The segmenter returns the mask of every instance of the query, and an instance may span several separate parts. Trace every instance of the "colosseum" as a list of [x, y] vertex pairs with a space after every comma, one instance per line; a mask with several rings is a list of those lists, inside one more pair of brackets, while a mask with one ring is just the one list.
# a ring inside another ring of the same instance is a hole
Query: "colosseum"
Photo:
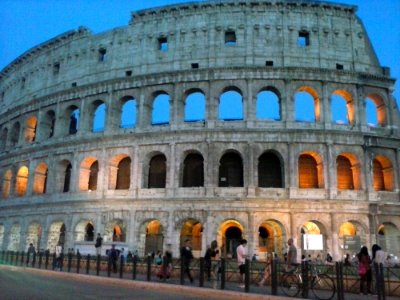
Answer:
[[239, 238], [247, 238], [249, 254], [264, 257], [266, 252], [286, 253], [286, 239], [293, 237], [299, 252], [313, 255], [330, 253], [336, 260], [358, 251], [361, 245], [380, 244], [389, 254], [400, 255], [400, 116], [393, 94], [395, 79], [390, 76], [390, 69], [380, 65], [355, 6], [307, 1], [275, 0], [224, 0], [173, 5], [133, 12], [128, 25], [97, 34], [84, 27], [64, 33], [27, 51], [9, 64], [0, 72], [0, 173], [2, 178], [0, 209], [0, 250], [26, 251], [31, 242], [38, 249], [48, 249], [53, 252], [57, 242], [84, 253], [95, 253], [94, 240], [98, 232], [104, 237], [103, 252], [112, 244], [143, 254], [170, 248], [177, 258], [182, 240], [191, 239], [195, 256], [203, 255], [211, 240], [217, 240], [225, 255], [234, 257]]

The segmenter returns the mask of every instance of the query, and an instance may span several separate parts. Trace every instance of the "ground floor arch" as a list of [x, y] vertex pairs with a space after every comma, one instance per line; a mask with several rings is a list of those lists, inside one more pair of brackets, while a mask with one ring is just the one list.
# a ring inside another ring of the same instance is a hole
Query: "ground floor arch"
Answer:
[[218, 234], [217, 240], [219, 245], [221, 245], [221, 252], [224, 257], [232, 258], [236, 258], [236, 249], [239, 245], [242, 238], [243, 240], [243, 235], [244, 229], [242, 225], [238, 221], [234, 220], [227, 220], [221, 224]]
[[47, 244], [47, 250], [48, 248], [51, 254], [55, 251], [55, 247], [59, 244], [64, 247], [64, 245], [66, 241], [66, 227], [64, 223], [62, 222], [56, 222], [52, 223], [49, 229]]
[[25, 248], [24, 250], [26, 251], [31, 243], [32, 243], [36, 250], [40, 250], [41, 246], [40, 244], [42, 233], [42, 228], [40, 224], [36, 222], [32, 223], [31, 223], [28, 228], [27, 233]]
[[74, 240], [77, 241], [94, 241], [94, 226], [92, 221], [86, 220], [82, 220], [76, 225], [74, 235]]
[[284, 252], [286, 240], [286, 234], [284, 226], [280, 222], [276, 220], [267, 220], [262, 222], [258, 228], [258, 251], [260, 256], [263, 257], [267, 253], [274, 253], [280, 256], [282, 256]]
[[[104, 237], [103, 237], [105, 242], [126, 242], [126, 223], [124, 220], [120, 219], [113, 219], [106, 224], [104, 231]], [[93, 235], [94, 233], [94, 227], [93, 229]], [[85, 229], [87, 229], [86, 226]]]
[[399, 252], [400, 246], [400, 231], [397, 227], [397, 226], [392, 223], [388, 222], [387, 222], [380, 224], [378, 227], [377, 242], [388, 255], [395, 255]]
[[163, 252], [164, 234], [164, 230], [163, 226], [159, 220], [155, 219], [147, 221], [143, 224], [140, 236], [141, 244], [144, 245], [144, 255], [153, 254], [157, 253], [159, 250], [162, 254]]
[[13, 224], [10, 230], [9, 239], [7, 250], [12, 251], [19, 251], [20, 242], [21, 238], [21, 228], [20, 224], [16, 223], [18, 224]]
[[301, 238], [299, 242], [301, 246], [301, 254], [306, 256], [310, 256], [313, 258], [320, 260], [324, 260], [328, 252], [327, 241], [327, 231], [325, 227], [321, 222], [314, 220], [308, 220], [301, 226], [300, 230]]
[[203, 229], [202, 225], [198, 220], [192, 219], [188, 219], [183, 222], [181, 229], [180, 236], [180, 248], [184, 246], [186, 240], [190, 240], [191, 242], [193, 252], [195, 252], [199, 253], [202, 249], [202, 235]]

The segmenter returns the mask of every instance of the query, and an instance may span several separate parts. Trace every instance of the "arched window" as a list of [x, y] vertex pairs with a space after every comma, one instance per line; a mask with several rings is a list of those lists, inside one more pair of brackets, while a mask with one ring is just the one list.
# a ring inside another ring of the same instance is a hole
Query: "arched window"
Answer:
[[274, 91], [270, 90], [263, 90], [257, 94], [256, 113], [256, 118], [259, 119], [275, 120], [277, 121], [281, 119], [280, 112], [280, 101], [278, 95]]
[[336, 160], [337, 166], [337, 188], [340, 190], [353, 190], [354, 188], [353, 176], [352, 165], [349, 159], [343, 155], [339, 155]]
[[319, 173], [318, 168], [318, 164], [316, 160], [313, 155], [309, 154], [301, 154], [299, 157], [298, 165], [299, 171], [298, 176], [299, 174], [299, 188], [319, 188], [320, 186]]
[[394, 173], [391, 161], [386, 157], [378, 155], [373, 160], [373, 186], [375, 191], [394, 191]]
[[50, 138], [54, 136], [55, 122], [56, 118], [55, 117], [55, 113], [52, 109], [45, 114], [45, 115], [43, 119], [40, 123], [40, 126], [41, 136], [45, 138]]
[[382, 127], [386, 125], [387, 122], [386, 117], [386, 106], [384, 100], [378, 95], [374, 94], [370, 94], [365, 100], [367, 125], [371, 127], [375, 127], [380, 126]]
[[44, 163], [40, 163], [37, 167], [35, 171], [33, 187], [33, 193], [36, 194], [42, 194], [46, 193], [47, 180], [48, 174], [48, 168], [47, 164]]
[[203, 165], [204, 161], [203, 156], [199, 154], [192, 153], [187, 155], [184, 161], [183, 174], [183, 187], [200, 187], [204, 186], [204, 167]]
[[354, 102], [352, 97], [350, 93], [344, 90], [335, 90], [331, 96], [331, 119], [333, 123], [338, 124], [349, 124], [354, 125], [355, 117], [354, 106]]
[[228, 121], [243, 120], [243, 101], [242, 96], [239, 90], [235, 88], [230, 88], [225, 90], [223, 94], [220, 96], [219, 103], [219, 117], [218, 115], [219, 120]]
[[90, 172], [89, 176], [88, 189], [93, 191], [97, 190], [98, 170], [99, 171], [98, 161], [94, 161], [90, 167]]
[[160, 125], [169, 124], [170, 106], [170, 97], [168, 94], [164, 93], [160, 93], [154, 98], [153, 102], [152, 111], [152, 125]]
[[11, 191], [11, 187], [12, 177], [13, 175], [11, 170], [10, 169], [5, 172], [3, 177], [2, 192], [2, 197], [5, 198], [9, 197]]
[[29, 143], [33, 142], [35, 141], [37, 122], [37, 118], [34, 116], [30, 116], [26, 121], [25, 126], [25, 130], [24, 137], [26, 142]]
[[299, 122], [318, 122], [320, 117], [320, 106], [318, 94], [310, 87], [302, 87], [297, 90], [295, 94], [295, 120]]
[[259, 157], [258, 164], [258, 183], [259, 187], [272, 188], [280, 188], [284, 187], [283, 182], [282, 169], [281, 162], [278, 156], [272, 152], [266, 152]]
[[3, 128], [1, 132], [0, 143], [0, 149], [3, 150], [5, 149], [7, 144], [8, 130], [7, 128]]
[[184, 120], [185, 122], [189, 122], [204, 121], [205, 119], [205, 95], [201, 92], [195, 91], [197, 92], [192, 92], [186, 97], [185, 104]]
[[69, 113], [69, 133], [70, 135], [75, 134], [77, 133], [79, 126], [80, 111], [77, 107], [73, 106], [72, 106], [68, 109]]
[[227, 152], [229, 153], [224, 154], [220, 160], [219, 173], [219, 187], [243, 187], [243, 167], [242, 158], [237, 153], [231, 152]]
[[136, 99], [129, 97], [125, 99], [123, 99], [124, 103], [122, 106], [121, 117], [121, 122], [120, 127], [123, 128], [134, 128], [136, 125], [137, 104], [137, 103]]
[[93, 125], [92, 130], [94, 133], [103, 132], [104, 132], [105, 128], [106, 108], [106, 104], [101, 101], [95, 101], [95, 103], [93, 105], [96, 107], [94, 112], [93, 119]]
[[63, 178], [64, 178], [63, 185], [63, 190], [61, 190], [65, 193], [70, 191], [70, 185], [71, 177], [72, 167], [71, 163], [68, 163], [65, 169], [65, 172]]
[[166, 158], [164, 155], [160, 154], [153, 157], [150, 161], [149, 167], [148, 184], [148, 188], [165, 188], [166, 184]]
[[93, 223], [87, 223], [86, 227], [85, 228], [85, 233], [84, 240], [87, 241], [94, 241], [94, 228], [92, 224]]
[[10, 145], [13, 146], [17, 145], [19, 141], [20, 129], [20, 124], [19, 122], [15, 122], [13, 125], [10, 135]]
[[27, 189], [28, 182], [28, 178], [29, 172], [27, 167], [25, 166], [21, 166], [23, 167], [20, 167], [17, 173], [16, 180], [15, 188], [15, 192], [16, 196], [20, 197], [25, 196]]
[[117, 174], [116, 189], [129, 189], [130, 185], [131, 169], [131, 161], [130, 157], [124, 157], [119, 163], [117, 169], [118, 169]]

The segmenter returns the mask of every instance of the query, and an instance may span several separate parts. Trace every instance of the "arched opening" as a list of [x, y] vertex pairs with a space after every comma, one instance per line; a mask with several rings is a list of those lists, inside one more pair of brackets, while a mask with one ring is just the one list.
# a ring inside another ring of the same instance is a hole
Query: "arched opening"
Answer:
[[258, 186], [266, 188], [284, 188], [282, 170], [284, 169], [281, 164], [281, 160], [273, 151], [269, 151], [264, 153], [259, 157], [258, 162]]
[[[259, 254], [264, 253], [275, 253], [280, 256], [282, 256], [285, 249], [286, 237], [285, 229], [281, 223], [275, 220], [267, 220], [260, 225], [258, 231], [258, 248]], [[260, 257], [264, 257], [261, 254]]]
[[67, 109], [67, 113], [69, 118], [69, 132], [67, 132], [71, 135], [76, 134], [78, 131], [79, 127], [80, 109], [75, 106], [71, 106]]
[[145, 228], [145, 249], [144, 254], [147, 255], [145, 254], [157, 253], [159, 250], [162, 254], [163, 252], [163, 243], [164, 239], [163, 232], [163, 227], [160, 222], [159, 220], [153, 220], [148, 222], [147, 226]]
[[243, 102], [242, 95], [239, 89], [232, 87], [224, 90], [222, 94], [219, 99], [219, 114], [218, 119], [224, 121], [230, 121], [243, 120]]
[[200, 187], [204, 186], [204, 160], [202, 154], [193, 153], [189, 153], [186, 157], [184, 161], [183, 168], [183, 174], [182, 187]]
[[394, 186], [394, 172], [392, 164], [390, 160], [386, 157], [379, 155], [373, 159], [373, 186], [375, 191], [393, 191], [395, 187]]
[[93, 223], [88, 223], [85, 228], [85, 241], [93, 241], [94, 239], [94, 228], [92, 224]]
[[93, 103], [94, 112], [93, 116], [93, 120], [92, 131], [95, 133], [104, 132], [105, 128], [106, 116], [106, 106], [104, 102], [99, 100], [98, 100]]
[[163, 92], [159, 92], [161, 93], [156, 93], [153, 101], [152, 112], [152, 125], [162, 125], [169, 124], [170, 114], [170, 97], [167, 93]]
[[331, 114], [332, 122], [336, 124], [349, 124], [354, 125], [355, 117], [354, 106], [354, 102], [352, 97], [350, 93], [344, 90], [335, 90], [331, 96]]
[[392, 223], [386, 222], [379, 225], [378, 230], [377, 242], [388, 255], [395, 256], [399, 256], [400, 254], [400, 232], [398, 228]]
[[131, 97], [126, 97], [122, 99], [123, 105], [121, 111], [121, 120], [120, 127], [123, 128], [134, 128], [136, 127], [137, 105], [137, 100]]
[[56, 119], [55, 114], [56, 113], [52, 110], [49, 110], [45, 115], [43, 119], [40, 123], [41, 136], [46, 138], [50, 138], [54, 136], [55, 124]]
[[69, 162], [65, 168], [65, 170], [63, 178], [64, 178], [63, 185], [63, 190], [61, 190], [65, 193], [70, 191], [70, 186], [72, 170], [72, 166]]
[[344, 258], [347, 254], [351, 255], [350, 254], [358, 253], [362, 245], [361, 241], [361, 237], [358, 235], [357, 228], [352, 222], [345, 222], [343, 223], [342, 223], [339, 229], [339, 236], [340, 248], [342, 251], [342, 255]]
[[243, 166], [242, 159], [239, 154], [232, 152], [228, 152], [222, 156], [220, 160], [219, 171], [219, 182], [218, 180], [219, 187], [243, 187]]
[[199, 221], [192, 219], [187, 219], [183, 224], [181, 229], [180, 238], [180, 248], [184, 246], [186, 240], [190, 240], [192, 245], [192, 250], [197, 252], [195, 253], [200, 254], [202, 248], [202, 233], [203, 229], [201, 224]]
[[148, 188], [165, 188], [166, 186], [166, 157], [162, 154], [160, 154], [155, 156], [150, 160], [149, 167], [148, 184]]
[[298, 165], [298, 180], [299, 188], [323, 188], [324, 184], [323, 183], [323, 172], [322, 161], [319, 155], [313, 152], [305, 152], [299, 156]]
[[89, 158], [85, 158], [80, 167], [80, 173], [79, 186], [81, 191], [93, 191], [97, 190], [97, 183], [99, 168], [98, 160], [94, 157], [87, 157]]
[[130, 157], [125, 157], [118, 163], [117, 170], [117, 174], [116, 189], [125, 189], [125, 190], [129, 189], [130, 185], [130, 180], [131, 174], [130, 169], [131, 171], [131, 161]]
[[21, 166], [23, 167], [20, 167], [17, 173], [16, 180], [15, 189], [15, 193], [17, 197], [21, 197], [25, 196], [27, 190], [28, 182], [28, 174], [29, 172], [27, 167], [25, 166]]
[[40, 224], [35, 222], [31, 224], [30, 224], [28, 228], [26, 240], [25, 251], [27, 251], [30, 244], [32, 243], [36, 250], [39, 251], [40, 249], [40, 242], [42, 234], [42, 229]]
[[10, 251], [19, 251], [19, 249], [21, 238], [21, 228], [19, 224], [17, 223], [18, 224], [13, 224], [10, 230], [9, 235], [9, 240], [7, 250]]
[[20, 124], [19, 122], [15, 122], [13, 125], [13, 126], [10, 133], [10, 146], [14, 146], [18, 144], [19, 140], [20, 130]]
[[126, 233], [127, 235], [126, 229], [126, 225], [124, 221], [120, 219], [114, 219], [109, 222], [105, 227], [104, 239], [108, 242], [126, 242]]
[[8, 133], [8, 129], [7, 128], [3, 128], [1, 132], [0, 141], [0, 150], [4, 150], [6, 148], [7, 144]]
[[55, 247], [59, 244], [63, 247], [66, 241], [66, 228], [63, 222], [55, 222], [51, 224], [48, 234], [47, 247], [50, 251], [50, 253], [54, 253], [55, 251]]
[[26, 119], [25, 128], [24, 138], [27, 143], [30, 143], [35, 141], [36, 131], [37, 124], [37, 120], [36, 116], [32, 116]]
[[94, 241], [94, 228], [93, 223], [92, 221], [84, 220], [78, 223], [75, 228], [75, 241]]
[[[324, 253], [324, 258], [327, 247], [326, 244], [326, 231], [324, 227], [320, 222], [311, 220], [303, 224], [300, 231], [301, 235], [301, 244], [302, 254], [306, 255], [314, 252], [315, 250], [317, 254]], [[320, 257], [319, 260], [323, 258]]]
[[297, 90], [295, 94], [295, 120], [298, 122], [319, 122], [320, 118], [320, 102], [319, 97], [315, 90], [309, 87], [302, 87]]
[[386, 126], [387, 122], [386, 104], [382, 97], [376, 94], [369, 94], [365, 100], [366, 115], [367, 125], [371, 127], [375, 127], [379, 126], [382, 127]]
[[358, 161], [355, 156], [349, 153], [343, 153], [336, 158], [337, 169], [337, 188], [340, 190], [358, 190], [361, 188], [360, 171], [360, 167]]
[[205, 95], [200, 91], [191, 91], [187, 96], [185, 100], [184, 121], [187, 122], [193, 122], [204, 121], [205, 119]]
[[9, 169], [10, 170], [6, 170], [3, 177], [2, 192], [2, 197], [4, 198], [8, 198], [10, 195], [11, 189], [12, 177], [13, 175], [11, 170]]
[[221, 247], [221, 251], [223, 256], [226, 257], [234, 258], [234, 260], [237, 256], [236, 254], [236, 250], [240, 243], [240, 240], [243, 239], [243, 229], [241, 225], [237, 222], [232, 220], [233, 221], [227, 221], [222, 227], [222, 238]]
[[48, 171], [48, 167], [46, 163], [40, 163], [35, 170], [33, 188], [33, 193], [36, 194], [42, 194], [46, 193], [47, 183]]
[[280, 107], [280, 96], [279, 98], [278, 93], [275, 89], [269, 88], [259, 92], [257, 95], [256, 106], [256, 119], [262, 119], [278, 121], [281, 120]]

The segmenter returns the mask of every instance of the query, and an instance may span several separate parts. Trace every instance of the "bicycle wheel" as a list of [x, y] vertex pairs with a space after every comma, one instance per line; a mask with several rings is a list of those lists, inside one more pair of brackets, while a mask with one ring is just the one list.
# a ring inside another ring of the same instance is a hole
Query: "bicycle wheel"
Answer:
[[281, 284], [281, 288], [283, 292], [286, 296], [295, 297], [300, 291], [300, 286], [299, 281], [297, 276], [293, 274], [287, 274], [283, 276]]
[[336, 290], [335, 283], [334, 285], [334, 281], [332, 278], [325, 274], [322, 274], [315, 276], [312, 281], [311, 286], [312, 291], [316, 298], [320, 300], [329, 300], [333, 298], [335, 294]]

